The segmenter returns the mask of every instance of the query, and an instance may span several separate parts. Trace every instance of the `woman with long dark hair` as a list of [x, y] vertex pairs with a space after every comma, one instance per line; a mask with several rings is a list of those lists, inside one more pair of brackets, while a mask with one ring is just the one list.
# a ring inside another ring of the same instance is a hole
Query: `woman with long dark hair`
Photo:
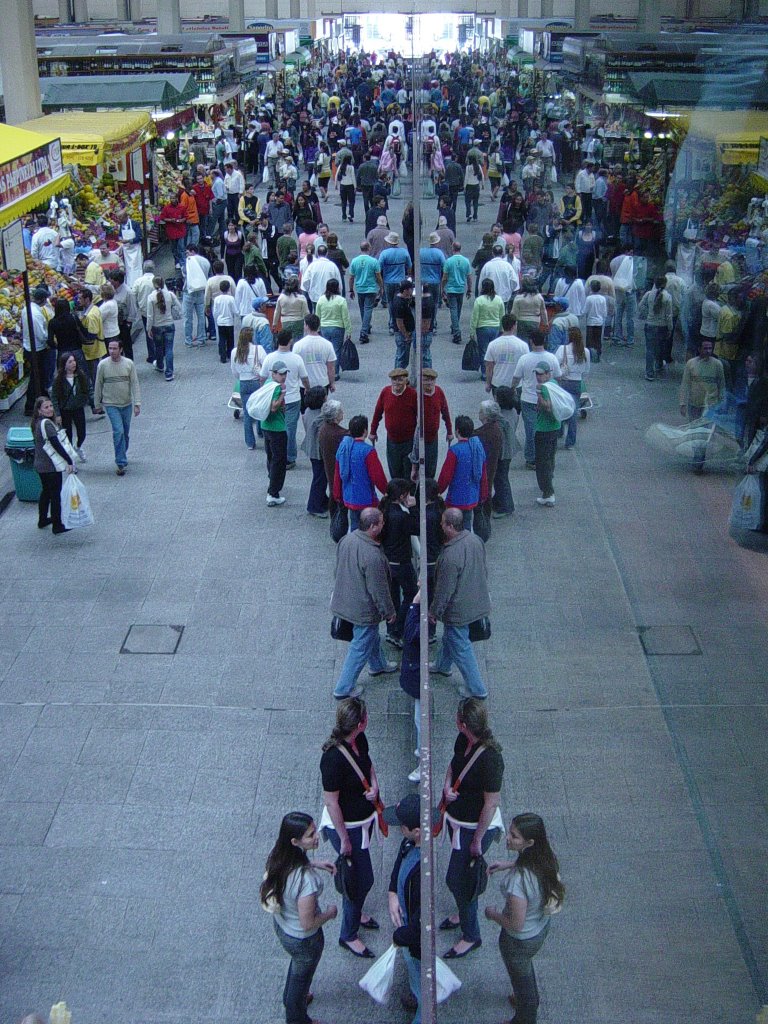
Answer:
[[507, 832], [507, 849], [517, 853], [516, 861], [496, 862], [489, 865], [488, 872], [505, 871], [500, 888], [506, 900], [502, 910], [486, 907], [486, 918], [500, 925], [499, 948], [515, 994], [509, 999], [516, 1008], [514, 1024], [536, 1024], [539, 998], [533, 958], [543, 945], [550, 928], [551, 916], [561, 909], [566, 891], [560, 879], [558, 861], [552, 849], [541, 817], [532, 813], [523, 813], [514, 817]]
[[318, 875], [319, 870], [333, 873], [334, 865], [324, 861], [310, 861], [308, 853], [318, 848], [319, 840], [318, 831], [311, 816], [301, 812], [291, 812], [283, 818], [277, 840], [268, 857], [260, 894], [262, 906], [273, 914], [274, 929], [283, 948], [291, 959], [283, 993], [286, 1024], [315, 1024], [307, 1012], [311, 982], [323, 952], [324, 942], [322, 926], [337, 916], [337, 908], [334, 904], [325, 911], [320, 910], [319, 899], [324, 887]]
[[81, 462], [85, 462], [86, 458], [81, 449], [86, 437], [86, 425], [84, 409], [89, 401], [89, 390], [90, 386], [87, 376], [79, 366], [75, 355], [71, 352], [62, 352], [58, 360], [58, 368], [51, 387], [51, 397], [57, 419], [64, 428], [70, 441], [73, 441], [73, 425], [76, 430], [77, 440], [75, 449]]
[[489, 726], [485, 701], [477, 698], [467, 698], [459, 702], [456, 719], [458, 733], [452, 758], [446, 773], [443, 790], [443, 801], [445, 808], [445, 824], [451, 844], [451, 853], [445, 881], [457, 904], [457, 914], [445, 918], [440, 925], [440, 930], [460, 929], [460, 938], [443, 956], [444, 960], [464, 957], [482, 944], [478, 918], [478, 899], [472, 890], [470, 862], [485, 852], [502, 827], [499, 807], [504, 765], [501, 749]]
[[343, 221], [349, 220], [350, 224], [354, 222], [354, 213], [356, 182], [354, 163], [351, 155], [345, 155], [342, 159], [337, 171], [336, 182], [340, 193]]
[[239, 281], [242, 275], [244, 263], [244, 254], [245, 236], [238, 223], [234, 218], [230, 218], [227, 229], [223, 238], [224, 256], [228, 272], [235, 282]]
[[481, 187], [484, 187], [484, 176], [482, 167], [477, 157], [473, 156], [467, 160], [464, 177], [464, 192], [467, 223], [478, 220], [479, 196]]
[[[363, 907], [374, 880], [369, 846], [376, 819], [374, 808], [379, 792], [376, 773], [370, 757], [365, 730], [369, 721], [365, 702], [357, 696], [338, 700], [335, 726], [324, 745], [320, 764], [325, 808], [321, 822], [324, 837], [330, 841], [337, 853], [351, 861], [354, 880], [354, 894], [344, 895], [339, 945], [357, 957], [373, 959], [374, 955], [358, 936], [359, 927], [377, 930], [380, 926], [371, 916], [363, 917]], [[367, 789], [362, 783], [358, 770], [366, 781]]]
[[584, 379], [589, 373], [591, 364], [590, 351], [585, 345], [581, 330], [577, 327], [570, 327], [568, 331], [568, 343], [559, 346], [554, 354], [562, 369], [562, 373], [559, 383], [574, 398], [575, 406], [574, 415], [567, 421], [566, 450], [575, 446], [580, 408], [580, 397], [583, 389]]
[[395, 647], [402, 648], [405, 618], [418, 586], [412, 558], [411, 538], [419, 533], [419, 519], [415, 510], [416, 500], [411, 493], [411, 481], [396, 478], [389, 481], [386, 492], [378, 504], [384, 516], [384, 526], [379, 539], [389, 563], [390, 575], [390, 591], [396, 614], [395, 622], [387, 625], [387, 640]]
[[[30, 426], [34, 437], [35, 449], [33, 466], [40, 476], [42, 488], [38, 503], [38, 528], [43, 529], [51, 524], [54, 535], [68, 532], [61, 521], [61, 493], [63, 472], [71, 473], [75, 471], [74, 461], [58, 439], [56, 426], [53, 421], [54, 409], [52, 402], [46, 395], [36, 398]], [[52, 455], [45, 451], [46, 442], [50, 442]]]

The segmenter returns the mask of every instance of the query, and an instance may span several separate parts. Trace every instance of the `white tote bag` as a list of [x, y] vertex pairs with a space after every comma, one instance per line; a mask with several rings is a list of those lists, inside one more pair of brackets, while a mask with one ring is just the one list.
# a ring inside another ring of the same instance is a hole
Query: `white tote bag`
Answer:
[[759, 530], [761, 522], [761, 512], [762, 496], [759, 478], [754, 474], [747, 474], [737, 487], [734, 493], [729, 525], [731, 530]]
[[380, 956], [366, 973], [359, 981], [359, 986], [372, 997], [374, 1001], [382, 1005], [386, 1003], [392, 989], [395, 965], [398, 948], [393, 944]]
[[436, 957], [436, 998], [438, 1003], [444, 1002], [461, 987], [461, 981], [440, 957]]
[[626, 255], [618, 268], [614, 277], [614, 287], [624, 291], [631, 291], [634, 287], [634, 277], [633, 258]]

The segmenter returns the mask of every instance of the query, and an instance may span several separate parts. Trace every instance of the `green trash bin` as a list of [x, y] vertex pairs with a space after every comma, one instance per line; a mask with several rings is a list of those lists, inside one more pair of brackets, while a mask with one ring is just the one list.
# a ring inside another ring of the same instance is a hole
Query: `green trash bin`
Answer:
[[35, 448], [32, 430], [28, 427], [14, 427], [9, 429], [6, 439], [5, 452], [10, 460], [16, 495], [19, 501], [36, 502], [40, 497], [42, 486], [39, 474], [33, 467]]

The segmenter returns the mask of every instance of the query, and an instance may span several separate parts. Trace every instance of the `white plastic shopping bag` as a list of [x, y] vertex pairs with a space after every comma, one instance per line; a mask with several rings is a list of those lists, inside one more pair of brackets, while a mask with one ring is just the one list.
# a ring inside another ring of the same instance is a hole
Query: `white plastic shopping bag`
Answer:
[[395, 965], [398, 948], [393, 944], [380, 956], [366, 973], [359, 981], [359, 986], [372, 997], [374, 1001], [382, 1005], [386, 1003], [392, 989]]
[[758, 476], [754, 474], [748, 474], [743, 479], [734, 492], [731, 515], [729, 525], [732, 530], [759, 530], [761, 521], [761, 489]]
[[554, 418], [560, 422], [570, 419], [574, 414], [576, 407], [574, 397], [566, 391], [554, 381], [548, 381], [544, 386], [548, 392]]
[[249, 416], [254, 420], [263, 421], [269, 416], [274, 395], [277, 383], [271, 378], [247, 399], [246, 409]]
[[61, 502], [61, 516], [64, 527], [68, 529], [75, 529], [93, 525], [94, 519], [87, 493], [84, 486], [75, 473], [69, 473], [62, 487]]
[[438, 1003], [444, 1002], [461, 987], [461, 981], [439, 956], [436, 959], [436, 998]]

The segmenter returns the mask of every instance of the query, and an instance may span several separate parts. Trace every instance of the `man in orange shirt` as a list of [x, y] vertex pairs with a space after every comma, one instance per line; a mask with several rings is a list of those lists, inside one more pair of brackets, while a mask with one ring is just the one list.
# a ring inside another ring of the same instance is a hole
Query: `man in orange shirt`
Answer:
[[191, 180], [187, 177], [182, 179], [183, 188], [180, 193], [180, 198], [179, 202], [184, 210], [186, 218], [186, 241], [187, 245], [198, 245], [200, 238], [200, 219], [195, 194], [192, 188]]

